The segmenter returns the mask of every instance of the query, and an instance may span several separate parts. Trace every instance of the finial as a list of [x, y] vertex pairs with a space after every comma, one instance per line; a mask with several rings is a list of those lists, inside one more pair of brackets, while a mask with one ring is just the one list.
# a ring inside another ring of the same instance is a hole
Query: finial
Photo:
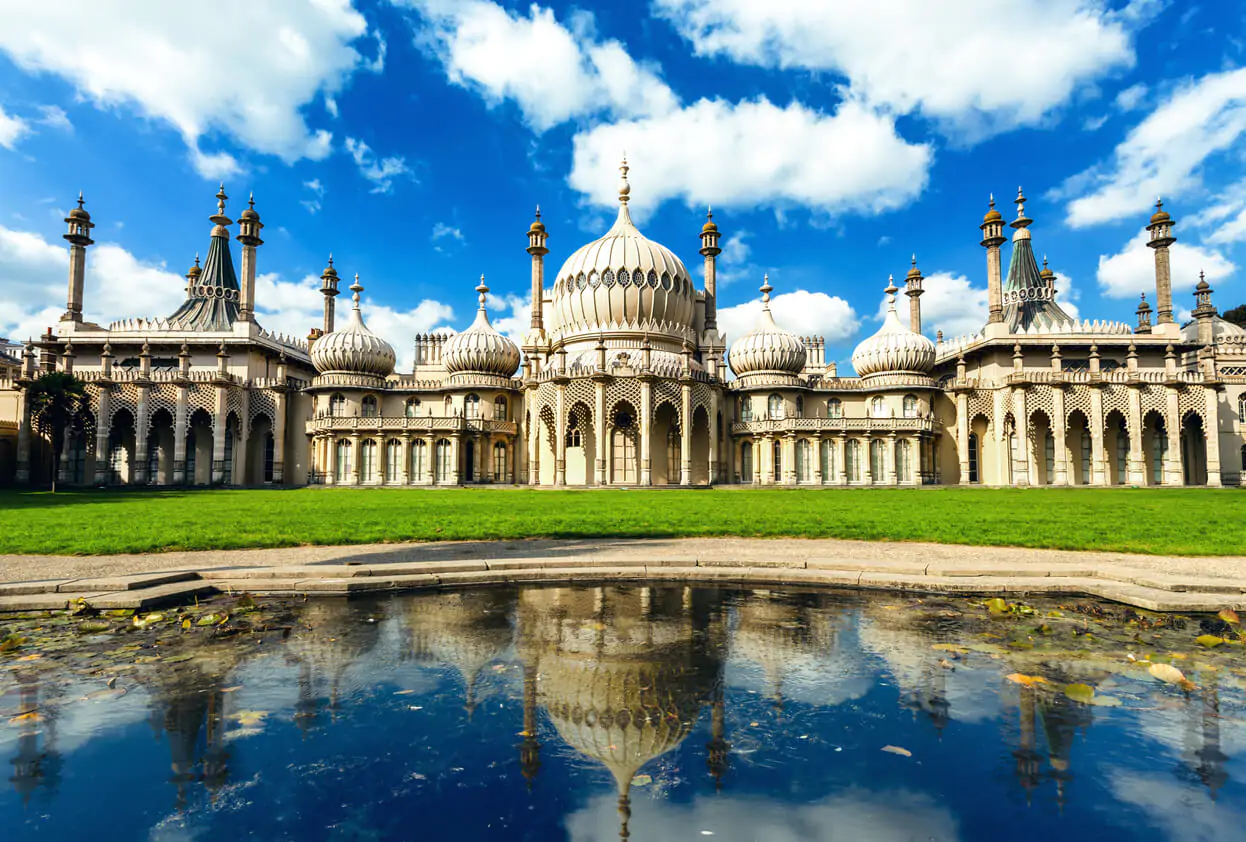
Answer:
[[894, 276], [889, 273], [888, 284], [884, 291], [889, 297], [889, 302], [894, 304], [895, 294], [898, 290], [894, 283]]
[[911, 260], [911, 266], [916, 269], [916, 260], [915, 251], [912, 255]]
[[625, 205], [628, 203], [630, 195], [630, 185], [628, 181], [628, 177], [629, 168], [626, 157], [625, 151], [619, 168], [621, 175], [618, 189], [620, 204]]
[[713, 218], [712, 207], [707, 205], [707, 220], [712, 221]]
[[358, 273], [355, 273], [354, 278], [354, 282], [349, 288], [352, 292], [353, 309], [360, 310], [360, 294], [364, 288], [359, 282], [359, 277]]
[[483, 312], [486, 308], [486, 295], [489, 290], [485, 282], [485, 275], [482, 273], [480, 277], [480, 282], [475, 289], [478, 294], [479, 310]]
[[1157, 212], [1162, 211], [1163, 204], [1162, 203], [1162, 197], [1157, 197], [1156, 206]]
[[769, 310], [770, 294], [773, 289], [769, 282], [768, 273], [766, 273], [763, 280], [763, 284], [760, 288], [762, 295], [763, 309]]
[[538, 222], [541, 218], [541, 212], [540, 205], [536, 204], [535, 217]]
[[196, 268], [200, 268], [200, 256], [198, 252], [197, 252], [194, 260], [194, 264]]
[[328, 261], [328, 265], [331, 269], [333, 266], [333, 257], [332, 252], [329, 253]]
[[221, 182], [216, 197], [218, 200], [218, 215], [224, 215], [225, 203], [228, 198], [224, 191], [223, 182]]
[[83, 192], [81, 189], [77, 200], [78, 208], [83, 210], [84, 202]]
[[1141, 292], [1141, 298], [1142, 302], [1146, 302], [1146, 296], [1145, 292]]
[[989, 209], [995, 209], [995, 202], [993, 196], [993, 191], [989, 195]]
[[1026, 200], [1021, 187], [1018, 187], [1017, 198], [1013, 201], [1018, 207], [1018, 214], [1017, 218], [1020, 219], [1025, 218], [1025, 209], [1024, 207]]

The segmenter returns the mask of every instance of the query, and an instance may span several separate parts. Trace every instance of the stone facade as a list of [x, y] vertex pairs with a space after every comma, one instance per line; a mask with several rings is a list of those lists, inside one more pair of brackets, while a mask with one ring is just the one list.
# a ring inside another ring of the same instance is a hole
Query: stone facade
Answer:
[[[1008, 271], [1002, 265], [1005, 221], [992, 203], [980, 226], [987, 259], [989, 320], [976, 335], [932, 342], [921, 334], [922, 273], [914, 261], [904, 281], [907, 315], [901, 316], [893, 283], [882, 328], [852, 354], [856, 376], [839, 376], [819, 337], [796, 337], [774, 322], [765, 281], [760, 323], [728, 349], [716, 319], [717, 226], [711, 216], [700, 234], [704, 276], [699, 289], [676, 254], [640, 234], [629, 215], [630, 188], [623, 164], [617, 221], [605, 235], [573, 252], [549, 284], [545, 277], [547, 231], [538, 214], [528, 232], [532, 290], [531, 325], [519, 348], [489, 324], [483, 278], [476, 321], [463, 333], [418, 335], [412, 373], [394, 373], [394, 349], [366, 328], [354, 283], [354, 307], [341, 327], [336, 324], [337, 272], [330, 261], [323, 278], [324, 322], [305, 342], [271, 334], [254, 322], [254, 280], [261, 223], [252, 206], [238, 219], [242, 281], [234, 274], [222, 189], [206, 263], [188, 271], [187, 301], [170, 319], [128, 320], [104, 327], [83, 321], [81, 296], [92, 222], [81, 207], [67, 218], [71, 252], [68, 306], [61, 322], [21, 352], [0, 353], [0, 482], [44, 484], [54, 468], [66, 484], [425, 485], [501, 484], [561, 487], [737, 484], [807, 486], [924, 485], [1246, 485], [1246, 331], [1219, 319], [1206, 281], [1199, 283], [1189, 324], [1174, 322], [1168, 248], [1175, 240], [1173, 219], [1159, 206], [1147, 229], [1155, 255], [1156, 311], [1143, 299], [1135, 325], [1073, 319], [1058, 305], [1054, 273], [1036, 263], [1024, 197], [1018, 196]], [[70, 369], [87, 383], [96, 429], [90, 441], [69, 441], [60, 465], [51, 466], [48, 443], [33, 435], [23, 394], [40, 371]]]

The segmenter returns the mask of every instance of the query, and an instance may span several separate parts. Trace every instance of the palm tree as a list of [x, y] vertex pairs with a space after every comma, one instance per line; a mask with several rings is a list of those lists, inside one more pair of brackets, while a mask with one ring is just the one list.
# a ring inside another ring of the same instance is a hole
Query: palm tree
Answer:
[[27, 392], [27, 399], [30, 403], [32, 423], [39, 434], [51, 439], [53, 453], [52, 492], [56, 492], [56, 485], [66, 432], [71, 431], [89, 436], [93, 423], [89, 408], [89, 399], [83, 382], [70, 373], [58, 371], [45, 373], [35, 380]]

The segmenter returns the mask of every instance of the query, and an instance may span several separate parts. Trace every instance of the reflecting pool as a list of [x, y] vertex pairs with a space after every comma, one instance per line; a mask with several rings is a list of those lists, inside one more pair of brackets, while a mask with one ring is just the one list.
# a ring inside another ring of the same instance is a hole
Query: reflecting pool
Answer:
[[834, 592], [748, 591], [663, 585], [465, 591], [359, 600], [261, 601], [235, 597], [138, 618], [116, 613], [0, 618], [0, 752], [9, 773], [0, 785], [0, 839], [6, 840], [506, 840], [721, 840], [729, 842], [1090, 839], [1231, 840], [1246, 837], [1246, 653], [1236, 616], [1167, 617], [1083, 599], [1035, 600], [1026, 603]]

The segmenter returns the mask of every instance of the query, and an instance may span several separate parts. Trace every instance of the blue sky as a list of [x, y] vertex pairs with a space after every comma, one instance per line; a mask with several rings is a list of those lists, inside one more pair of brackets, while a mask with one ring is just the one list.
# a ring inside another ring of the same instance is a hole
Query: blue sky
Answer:
[[1138, 292], [1152, 290], [1151, 257], [1140, 234], [1158, 194], [1178, 221], [1174, 268], [1178, 307], [1187, 310], [1200, 267], [1212, 281], [1221, 310], [1246, 301], [1239, 268], [1246, 259], [1246, 16], [1242, 2], [1011, 0], [983, 16], [977, 3], [880, 0], [870, 3], [731, 0], [644, 0], [578, 5], [475, 0], [225, 0], [209, 5], [130, 0], [127, 9], [0, 0], [0, 336], [22, 339], [54, 321], [64, 307], [65, 267], [61, 219], [80, 188], [97, 223], [85, 309], [97, 320], [170, 313], [182, 296], [180, 275], [207, 246], [216, 184], [224, 180], [234, 218], [251, 190], [266, 225], [259, 263], [261, 323], [303, 337], [319, 320], [315, 280], [331, 250], [341, 271], [362, 276], [369, 323], [393, 343], [407, 365], [414, 332], [470, 324], [478, 275], [484, 272], [495, 295], [495, 324], [523, 331], [529, 270], [525, 232], [538, 202], [550, 231], [549, 280], [566, 256], [609, 226], [620, 153], [630, 156], [634, 213], [646, 234], [674, 249], [699, 278], [698, 233], [708, 203], [723, 233], [720, 308], [733, 339], [751, 325], [762, 273], [771, 273], [778, 321], [796, 332], [826, 334], [831, 358], [846, 359], [855, 343], [874, 331], [887, 274], [904, 275], [912, 252], [928, 277], [925, 328], [961, 335], [985, 320], [985, 268], [977, 227], [992, 191], [1010, 220], [1017, 186], [1024, 186], [1037, 249], [1060, 275], [1061, 299], [1084, 317], [1133, 321]]

